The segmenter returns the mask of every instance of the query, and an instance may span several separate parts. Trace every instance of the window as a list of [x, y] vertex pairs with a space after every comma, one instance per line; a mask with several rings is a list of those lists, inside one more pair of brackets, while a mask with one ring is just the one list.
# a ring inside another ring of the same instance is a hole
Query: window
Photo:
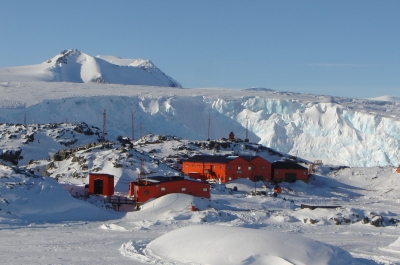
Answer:
[[241, 170], [241, 166], [238, 166], [238, 170]]
[[262, 169], [265, 169], [265, 166], [262, 166]]
[[278, 171], [276, 171], [275, 174], [278, 174]]
[[198, 165], [198, 168], [200, 168], [200, 165]]
[[186, 188], [182, 188], [182, 191], [186, 191]]
[[208, 189], [207, 188], [203, 188], [203, 190], [205, 193]]
[[165, 191], [167, 189], [165, 187], [161, 187], [161, 191]]
[[222, 169], [222, 166], [219, 166], [219, 169]]
[[229, 180], [232, 180], [231, 176], [230, 178], [229, 176]]
[[306, 172], [303, 172], [304, 175], [306, 175]]
[[144, 194], [147, 195], [149, 194], [149, 190], [144, 190]]
[[249, 165], [248, 170], [251, 170], [253, 168], [250, 166]]
[[230, 169], [230, 166], [227, 166], [227, 169]]

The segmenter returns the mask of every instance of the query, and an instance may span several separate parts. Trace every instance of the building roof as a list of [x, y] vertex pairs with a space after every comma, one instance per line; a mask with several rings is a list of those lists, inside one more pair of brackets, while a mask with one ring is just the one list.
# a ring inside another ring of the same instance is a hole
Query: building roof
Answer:
[[249, 162], [257, 158], [261, 158], [266, 161], [268, 162], [267, 160], [259, 156], [241, 156], [243, 155], [237, 156], [221, 156], [203, 155], [196, 155], [184, 161], [189, 162], [209, 162], [226, 164], [230, 162], [239, 157]]
[[98, 173], [100, 172], [94, 173], [90, 172], [89, 175], [106, 175], [111, 178], [115, 178], [113, 177], [115, 176], [107, 173]]
[[307, 168], [300, 165], [294, 162], [290, 161], [279, 161], [272, 163], [272, 169], [295, 169], [304, 170], [308, 170]]
[[225, 164], [230, 162], [237, 158], [239, 156], [220, 156], [202, 155], [196, 155], [194, 156], [189, 158], [184, 162], [208, 162], [221, 163]]
[[249, 162], [257, 158], [260, 158], [268, 162], [265, 158], [263, 158], [260, 156], [238, 156], [246, 160], [246, 161], [250, 161]]
[[[167, 177], [169, 176], [153, 176], [151, 177], [150, 177], [139, 179], [133, 182], [139, 183], [137, 182], [140, 180], [140, 182], [147, 182], [146, 186], [147, 185], [156, 185], [161, 183], [179, 181], [189, 181], [201, 183], [205, 183], [207, 182], [191, 179], [187, 179], [183, 177], [177, 176]], [[140, 184], [135, 184], [138, 185], [142, 185], [141, 183]]]

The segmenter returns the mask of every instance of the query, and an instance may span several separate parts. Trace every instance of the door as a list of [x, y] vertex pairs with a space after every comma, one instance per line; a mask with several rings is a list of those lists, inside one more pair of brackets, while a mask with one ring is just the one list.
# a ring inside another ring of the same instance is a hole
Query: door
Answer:
[[288, 182], [295, 182], [296, 180], [296, 173], [286, 173], [285, 176], [285, 181]]
[[258, 176], [254, 176], [254, 180], [255, 182], [262, 181], [263, 181], [263, 176], [257, 175]]
[[95, 179], [97, 180], [94, 180], [94, 194], [103, 194], [103, 180], [99, 179]]

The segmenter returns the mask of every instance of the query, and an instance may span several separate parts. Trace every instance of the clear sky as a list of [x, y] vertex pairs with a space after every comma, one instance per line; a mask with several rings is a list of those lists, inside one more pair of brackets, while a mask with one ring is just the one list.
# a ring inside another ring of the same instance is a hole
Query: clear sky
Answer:
[[264, 87], [284, 91], [353, 97], [374, 97], [384, 95], [400, 96], [400, 0], [373, 1], [369, 0], [293, 1], [280, 0], [272, 1], [203, 0], [199, 1], [178, 0], [158, 1], [145, 0], [141, 1], [129, 0], [110, 1], [100, 0], [70, 0], [66, 1], [42, 0], [36, 1], [0, 0], [0, 67], [20, 66], [40, 63], [66, 49], [77, 49], [92, 56], [101, 55], [113, 55], [125, 58], [136, 58], [149, 59], [164, 72], [177, 80], [185, 87], [193, 88], [202, 87], [245, 88], [254, 87]]

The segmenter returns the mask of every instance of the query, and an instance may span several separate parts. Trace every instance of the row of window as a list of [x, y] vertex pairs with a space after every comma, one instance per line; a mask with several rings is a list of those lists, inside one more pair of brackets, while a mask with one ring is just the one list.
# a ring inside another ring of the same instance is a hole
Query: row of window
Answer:
[[[144, 190], [144, 194], [147, 195], [149, 194], [149, 190]], [[166, 191], [166, 188], [165, 187], [161, 187], [161, 191]], [[182, 190], [180, 191], [185, 192], [186, 190], [186, 188], [184, 187], [180, 189]], [[203, 188], [203, 192], [207, 192], [208, 190], [207, 188]]]
[[[251, 170], [257, 168], [254, 166], [248, 166], [248, 170]], [[243, 167], [239, 166], [238, 165], [237, 170], [241, 170], [241, 168]], [[230, 168], [231, 170], [231, 166], [227, 166], [228, 171]], [[267, 167], [263, 166], [260, 168], [264, 169]], [[222, 166], [219, 166], [219, 169], [222, 169]], [[210, 167], [214, 168], [217, 166], [212, 166]], [[192, 163], [192, 168], [194, 168], [194, 166]], [[200, 168], [200, 165], [196, 166], [199, 168]], [[188, 165], [185, 166], [188, 167]]]

